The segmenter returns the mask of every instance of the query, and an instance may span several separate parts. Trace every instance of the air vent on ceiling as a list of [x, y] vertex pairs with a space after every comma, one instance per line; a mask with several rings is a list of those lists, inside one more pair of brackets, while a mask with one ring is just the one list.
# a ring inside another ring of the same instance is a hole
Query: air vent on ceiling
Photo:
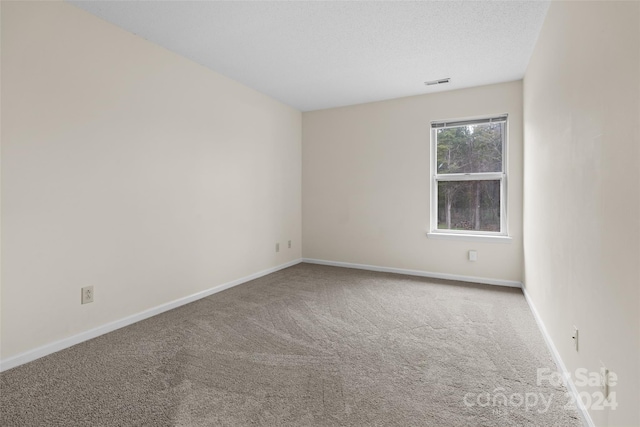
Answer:
[[425, 85], [428, 86], [443, 84], [448, 83], [450, 82], [450, 78], [445, 78], [441, 79], [430, 81], [425, 82]]

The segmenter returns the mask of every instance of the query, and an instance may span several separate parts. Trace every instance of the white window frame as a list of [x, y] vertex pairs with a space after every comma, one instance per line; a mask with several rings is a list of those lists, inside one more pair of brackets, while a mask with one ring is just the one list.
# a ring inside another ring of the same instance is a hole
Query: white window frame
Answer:
[[[508, 229], [508, 203], [507, 199], [508, 169], [508, 114], [503, 114], [495, 115], [460, 119], [435, 121], [431, 123], [430, 139], [431, 151], [431, 196], [430, 231], [426, 234], [431, 238], [507, 242], [511, 240]], [[465, 173], [437, 174], [437, 129], [472, 125], [485, 123], [499, 123], [503, 126], [502, 133], [502, 172], [490, 173]], [[474, 230], [458, 230], [438, 229], [438, 181], [477, 181], [480, 180], [500, 180], [500, 232]]]

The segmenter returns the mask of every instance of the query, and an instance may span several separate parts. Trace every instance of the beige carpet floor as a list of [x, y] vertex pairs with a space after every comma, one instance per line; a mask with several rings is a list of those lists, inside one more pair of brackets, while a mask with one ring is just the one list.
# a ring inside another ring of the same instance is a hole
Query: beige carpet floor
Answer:
[[[0, 374], [0, 426], [238, 426], [253, 425], [332, 426], [581, 426], [577, 412], [566, 408], [566, 389], [537, 384], [537, 368], [555, 368], [521, 290], [305, 264], [299, 264], [92, 340]], [[538, 394], [538, 403], [533, 405], [533, 394]]]

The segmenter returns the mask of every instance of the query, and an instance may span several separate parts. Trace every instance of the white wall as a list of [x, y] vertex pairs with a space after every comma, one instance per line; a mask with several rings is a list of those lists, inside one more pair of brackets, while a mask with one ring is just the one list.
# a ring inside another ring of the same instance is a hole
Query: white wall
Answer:
[[[2, 2], [2, 353], [3, 359], [153, 307], [301, 257], [301, 224], [301, 114], [295, 110], [120, 29], [64, 2]], [[95, 303], [80, 306], [80, 287], [95, 285]], [[275, 253], [275, 242], [281, 242], [281, 253]], [[288, 239], [293, 240], [293, 250], [285, 247]]]
[[[525, 141], [524, 240], [526, 288], [570, 373], [581, 367], [598, 372], [601, 361], [619, 376], [619, 384], [614, 388], [619, 406], [615, 411], [589, 411], [592, 418], [598, 426], [640, 426], [640, 220], [640, 129], [640, 2], [552, 2], [524, 80]], [[571, 337], [573, 324], [579, 328], [579, 352], [575, 351]], [[597, 388], [584, 387], [580, 390], [589, 393], [598, 392]]]
[[[522, 210], [522, 84], [513, 82], [318, 111], [303, 113], [303, 257], [425, 271], [429, 272], [516, 281], [521, 281], [522, 251], [521, 215]], [[509, 112], [509, 227], [513, 240], [509, 243], [493, 243], [428, 239], [425, 232], [429, 230], [430, 188], [430, 123], [434, 120], [488, 115]], [[478, 262], [468, 262], [466, 252], [471, 249], [478, 250]]]

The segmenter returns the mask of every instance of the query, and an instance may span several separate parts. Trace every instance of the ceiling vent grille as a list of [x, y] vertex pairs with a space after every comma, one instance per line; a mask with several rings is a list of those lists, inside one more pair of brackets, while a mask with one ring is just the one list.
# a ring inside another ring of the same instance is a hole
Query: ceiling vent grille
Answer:
[[426, 86], [430, 86], [448, 83], [450, 82], [450, 78], [442, 78], [444, 79], [440, 79], [431, 81], [426, 81], [425, 84]]

